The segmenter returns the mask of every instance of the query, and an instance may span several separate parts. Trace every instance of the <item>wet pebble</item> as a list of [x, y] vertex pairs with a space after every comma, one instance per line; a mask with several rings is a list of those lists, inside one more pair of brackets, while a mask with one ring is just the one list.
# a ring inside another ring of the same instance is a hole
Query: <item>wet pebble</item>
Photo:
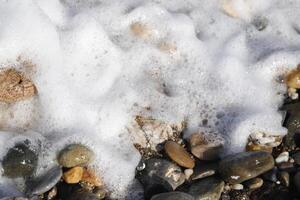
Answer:
[[137, 173], [137, 177], [140, 182], [141, 182], [145, 189], [145, 194], [146, 198], [150, 198], [154, 195], [159, 193], [172, 191], [184, 183], [185, 179], [185, 175], [182, 172], [181, 168], [175, 164], [167, 160], [162, 159], [158, 158], [152, 158], [145, 161], [145, 169]]
[[218, 159], [223, 148], [223, 144], [218, 140], [212, 141], [213, 137], [209, 138], [206, 138], [209, 136], [207, 136], [202, 133], [196, 133], [192, 134], [189, 140], [191, 151], [194, 156], [201, 160], [216, 160]]
[[250, 180], [249, 180], [245, 182], [244, 183], [245, 186], [250, 189], [253, 190], [260, 188], [263, 184], [263, 179], [259, 178], [255, 178]]
[[282, 152], [282, 154], [281, 152], [275, 160], [276, 164], [283, 163], [284, 162], [288, 162], [289, 158], [289, 152]]
[[281, 184], [287, 187], [289, 187], [290, 177], [289, 173], [284, 171], [278, 173], [278, 178]]
[[243, 190], [244, 188], [245, 187], [241, 184], [234, 184], [234, 186], [233, 184], [231, 188], [234, 190]]
[[229, 156], [223, 159], [219, 164], [219, 171], [224, 180], [232, 184], [236, 184], [253, 178], [258, 176], [263, 173], [273, 168], [274, 166], [274, 160], [271, 154], [270, 154], [266, 152], [261, 152], [257, 151], [255, 152], [244, 152]]
[[277, 167], [274, 167], [273, 169], [267, 172], [262, 175], [263, 179], [269, 181], [276, 183], [278, 181], [277, 177], [278, 171]]
[[179, 165], [186, 168], [194, 168], [195, 164], [195, 163], [194, 159], [192, 159], [190, 154], [181, 146], [175, 142], [171, 141], [167, 141], [164, 146], [166, 153], [171, 159]]
[[29, 195], [39, 195], [44, 193], [48, 191], [52, 188], [58, 183], [62, 176], [62, 171], [61, 167], [57, 166], [52, 168], [42, 175], [38, 177], [36, 177], [26, 182], [26, 193]]
[[300, 172], [297, 172], [295, 175], [293, 180], [295, 185], [298, 192], [299, 194], [300, 192]]
[[74, 167], [68, 170], [69, 171], [64, 172], [63, 177], [64, 181], [69, 184], [75, 184], [80, 182], [82, 178], [84, 169], [81, 167]]
[[222, 180], [214, 177], [209, 177], [207, 178], [198, 180], [197, 182], [193, 183], [189, 189], [188, 193], [194, 197], [196, 199], [195, 200], [214, 199], [219, 199], [223, 190], [225, 184], [224, 183]]
[[2, 163], [3, 168], [4, 172], [4, 175], [10, 178], [14, 178], [21, 177], [29, 176], [33, 174], [37, 166], [38, 161], [38, 157], [35, 151], [30, 148], [30, 144], [28, 140], [24, 142], [20, 143], [17, 144], [13, 147], [9, 149], [7, 154], [4, 157]]
[[83, 189], [80, 189], [76, 191], [69, 196], [66, 200], [99, 200], [98, 196], [95, 194], [87, 190]]
[[293, 153], [292, 157], [297, 165], [300, 165], [300, 152], [298, 152], [294, 154]]
[[164, 193], [158, 194], [152, 197], [151, 200], [194, 200], [194, 199], [191, 195], [181, 192], [170, 192], [168, 193]]
[[194, 172], [192, 176], [191, 177], [192, 180], [202, 179], [203, 178], [214, 175], [216, 172], [218, 168], [218, 164], [214, 162], [197, 162], [195, 168], [194, 167]]
[[89, 164], [92, 160], [94, 156], [94, 154], [90, 149], [83, 145], [79, 144], [72, 144], [68, 146], [59, 153], [58, 160], [59, 164], [65, 167], [69, 168], [77, 166], [85, 166]]

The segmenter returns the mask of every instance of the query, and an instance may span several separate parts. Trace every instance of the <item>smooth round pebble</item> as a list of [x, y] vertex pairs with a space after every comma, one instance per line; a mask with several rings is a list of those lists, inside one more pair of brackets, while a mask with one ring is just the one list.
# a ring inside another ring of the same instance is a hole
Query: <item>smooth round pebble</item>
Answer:
[[284, 162], [288, 162], [289, 158], [289, 152], [282, 152], [282, 154], [281, 152], [275, 160], [276, 163], [278, 164]]
[[28, 141], [24, 141], [23, 143], [19, 143], [14, 146], [14, 147], [10, 148], [8, 152], [4, 157], [2, 163], [3, 168], [4, 172], [4, 176], [6, 176], [10, 178], [15, 178], [20, 177], [31, 176], [34, 172], [37, 166], [38, 161], [38, 157], [35, 151], [30, 148], [29, 143]]
[[175, 162], [179, 165], [186, 168], [194, 168], [195, 164], [195, 163], [194, 159], [192, 159], [190, 154], [181, 146], [175, 142], [171, 141], [167, 141], [164, 146], [166, 154]]
[[84, 170], [82, 167], [74, 167], [68, 170], [69, 171], [64, 172], [63, 177], [64, 181], [69, 184], [75, 184], [80, 182], [82, 178]]
[[243, 190], [244, 188], [245, 187], [241, 184], [234, 184], [234, 186], [233, 184], [231, 188], [234, 190]]
[[71, 168], [77, 166], [85, 166], [89, 164], [92, 160], [94, 156], [94, 153], [87, 147], [83, 145], [79, 144], [71, 144], [61, 151], [58, 157], [58, 163], [64, 167]]

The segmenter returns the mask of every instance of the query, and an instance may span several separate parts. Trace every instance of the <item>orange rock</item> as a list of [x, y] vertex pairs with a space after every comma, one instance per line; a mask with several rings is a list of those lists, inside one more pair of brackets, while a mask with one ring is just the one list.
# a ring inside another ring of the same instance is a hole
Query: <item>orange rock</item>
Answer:
[[0, 73], [0, 101], [7, 102], [5, 103], [10, 103], [26, 99], [31, 97], [35, 95], [36, 91], [35, 85], [34, 85], [32, 81], [25, 77], [19, 72], [14, 69], [8, 69], [1, 72]]
[[248, 143], [246, 147], [246, 151], [263, 151], [267, 152], [272, 153], [273, 149], [273, 147], [271, 146], [256, 144], [255, 144], [251, 142], [249, 143]]
[[288, 87], [293, 88], [300, 89], [300, 67], [298, 66], [296, 70], [292, 70], [290, 73], [289, 72], [285, 78], [285, 83], [286, 83]]
[[103, 186], [103, 183], [101, 179], [97, 176], [93, 170], [89, 169], [85, 169], [83, 172], [82, 178], [81, 180], [82, 182], [86, 182], [93, 185], [94, 186], [98, 187]]
[[195, 164], [195, 160], [191, 158], [191, 155], [181, 146], [175, 142], [171, 141], [167, 141], [165, 144], [164, 149], [165, 147], [165, 151], [170, 158], [179, 165], [186, 168], [194, 168]]
[[70, 184], [74, 184], [79, 183], [82, 179], [84, 170], [83, 167], [75, 167], [73, 168], [72, 168], [63, 174], [63, 178], [66, 183]]

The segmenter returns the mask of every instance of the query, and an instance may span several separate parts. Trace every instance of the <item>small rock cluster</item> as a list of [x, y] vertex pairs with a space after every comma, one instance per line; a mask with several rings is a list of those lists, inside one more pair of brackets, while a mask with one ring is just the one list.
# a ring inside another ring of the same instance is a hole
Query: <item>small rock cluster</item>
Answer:
[[15, 179], [16, 178], [23, 178], [25, 181], [25, 185], [23, 193], [25, 194], [26, 198], [22, 197], [6, 198], [11, 200], [20, 198], [26, 200], [96, 200], [104, 199], [106, 195], [106, 191], [103, 183], [99, 177], [98, 177], [93, 169], [89, 168], [89, 164], [93, 161], [94, 153], [86, 146], [79, 144], [71, 144], [61, 150], [57, 157], [57, 165], [49, 169], [43, 174], [37, 176], [35, 172], [38, 164], [38, 152], [31, 147], [30, 142], [27, 140], [23, 142], [17, 143], [14, 147], [10, 148], [2, 161], [3, 171], [3, 175], [9, 178]]
[[287, 86], [295, 90], [292, 96], [289, 94], [283, 105], [280, 109], [285, 115], [283, 124], [288, 130], [288, 134], [284, 137], [274, 134], [259, 132], [252, 133], [246, 146], [245, 151], [222, 158], [220, 156], [224, 143], [220, 140], [214, 139], [208, 139], [206, 134], [202, 133], [198, 133], [192, 134], [187, 140], [179, 139], [168, 139], [163, 142], [163, 148], [157, 148], [157, 153], [142, 159], [136, 171], [136, 177], [144, 187], [144, 195], [146, 200], [245, 200], [268, 200], [266, 199], [279, 200], [300, 199], [300, 107], [300, 103], [299, 99], [293, 97], [298, 96], [299, 69], [299, 68], [287, 75], [286, 80]]

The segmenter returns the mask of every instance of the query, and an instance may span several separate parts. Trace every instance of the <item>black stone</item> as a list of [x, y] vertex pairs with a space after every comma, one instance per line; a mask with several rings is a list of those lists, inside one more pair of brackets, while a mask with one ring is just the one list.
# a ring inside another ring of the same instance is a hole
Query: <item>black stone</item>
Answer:
[[29, 143], [28, 141], [24, 141], [26, 142], [16, 144], [15, 146], [10, 149], [9, 150], [2, 161], [3, 171], [4, 169], [4, 175], [10, 178], [13, 178], [30, 176], [35, 172], [37, 165], [38, 161], [38, 157], [36, 152], [30, 148]]

